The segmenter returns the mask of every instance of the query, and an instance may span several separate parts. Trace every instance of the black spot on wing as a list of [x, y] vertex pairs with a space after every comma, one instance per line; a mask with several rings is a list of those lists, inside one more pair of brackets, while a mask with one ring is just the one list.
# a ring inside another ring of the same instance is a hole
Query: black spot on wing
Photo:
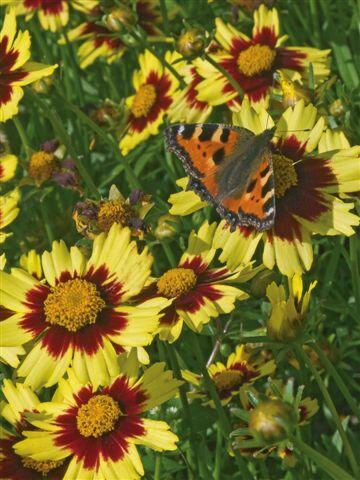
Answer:
[[202, 131], [198, 138], [200, 142], [201, 141], [210, 141], [214, 133], [218, 128], [218, 125], [214, 124], [215, 125], [209, 124], [202, 126]]
[[270, 167], [268, 164], [265, 169], [264, 169], [260, 172], [260, 176], [263, 178], [267, 175], [270, 169]]
[[264, 198], [268, 192], [272, 190], [272, 186], [270, 181], [267, 181], [265, 185], [262, 187], [261, 196]]
[[220, 147], [213, 155], [213, 160], [216, 165], [220, 164], [223, 160], [225, 156], [225, 151], [223, 147]]
[[271, 197], [263, 204], [263, 209], [264, 213], [267, 213], [270, 208], [274, 206], [274, 199], [275, 198]]
[[180, 134], [183, 138], [187, 140], [191, 139], [194, 133], [196, 126], [196, 125], [191, 124], [187, 124], [182, 126], [182, 130]]
[[222, 143], [226, 143], [228, 140], [230, 134], [230, 130], [227, 128], [223, 128], [222, 132], [220, 136], [220, 140]]
[[256, 178], [252, 180], [249, 184], [246, 191], [248, 193], [252, 192], [256, 184], [257, 180]]

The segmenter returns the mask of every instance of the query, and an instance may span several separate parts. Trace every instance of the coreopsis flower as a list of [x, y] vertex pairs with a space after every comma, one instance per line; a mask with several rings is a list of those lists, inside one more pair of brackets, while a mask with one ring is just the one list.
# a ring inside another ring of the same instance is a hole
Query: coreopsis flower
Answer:
[[109, 198], [96, 201], [86, 199], [76, 204], [73, 216], [78, 232], [91, 240], [98, 234], [102, 232], [108, 232], [114, 223], [124, 226], [130, 227], [134, 235], [143, 238], [147, 230], [147, 227], [144, 220], [145, 217], [152, 207], [151, 197], [140, 190], [136, 189], [131, 192], [129, 197], [126, 200], [114, 184], [112, 185], [109, 192]]
[[[230, 354], [227, 360], [226, 365], [220, 362], [216, 362], [208, 367], [210, 377], [214, 383], [220, 399], [223, 405], [229, 403], [234, 396], [239, 395], [240, 388], [244, 386], [249, 386], [262, 377], [270, 375], [275, 371], [276, 366], [274, 360], [267, 361], [261, 356], [256, 353], [250, 346], [244, 345], [236, 346], [235, 352]], [[201, 376], [188, 371], [182, 371], [183, 378], [195, 386], [195, 390], [190, 393], [191, 398], [199, 398], [203, 400], [205, 404], [213, 406], [213, 402], [209, 398]]]
[[167, 422], [144, 418], [143, 413], [163, 403], [175, 395], [181, 382], [172, 378], [172, 373], [164, 370], [164, 363], [157, 363], [148, 368], [139, 379], [127, 372], [128, 368], [124, 366], [124, 373], [115, 377], [101, 388], [91, 383], [83, 383], [70, 371], [68, 380], [61, 379], [57, 394], [59, 400], [40, 405], [42, 414], [32, 416], [34, 425], [41, 428], [37, 430], [22, 432], [26, 439], [16, 444], [15, 449], [16, 453], [29, 457], [37, 461], [60, 461], [68, 458], [69, 464], [64, 478], [102, 478], [106, 480], [122, 479], [136, 480], [145, 473], [136, 446], [139, 444], [160, 451], [176, 449], [177, 436], [171, 432]]
[[6, 238], [12, 235], [12, 234], [8, 232], [4, 232], [3, 229], [13, 222], [19, 214], [20, 210], [18, 206], [19, 201], [20, 197], [20, 193], [18, 189], [12, 191], [0, 196], [0, 244], [4, 242]]
[[[126, 105], [129, 110], [128, 127], [127, 133], [121, 140], [119, 144], [122, 153], [125, 155], [137, 145], [146, 140], [152, 135], [157, 135], [165, 116], [176, 97], [179, 82], [174, 76], [148, 49], [144, 53], [139, 55], [140, 70], [134, 72], [133, 79], [133, 85], [136, 93], [126, 99]], [[165, 60], [170, 64], [182, 57], [176, 52], [169, 51], [165, 53]], [[176, 64], [176, 68], [181, 68], [181, 62]]]
[[[225, 51], [209, 55], [231, 75], [241, 88], [245, 96], [251, 103], [263, 105], [267, 103], [273, 80], [274, 72], [284, 69], [296, 79], [300, 80], [306, 78], [308, 66], [312, 63], [315, 81], [320, 81], [328, 75], [327, 58], [330, 50], [322, 50], [306, 47], [287, 47], [281, 46], [288, 37], [279, 35], [279, 21], [277, 9], [268, 9], [265, 5], [261, 5], [254, 13], [254, 26], [251, 38], [236, 29], [233, 25], [224, 23], [220, 18], [216, 18], [216, 39]], [[199, 100], [209, 102], [212, 106], [227, 103], [229, 107], [236, 110], [240, 104], [242, 99], [226, 77], [214, 66], [207, 61], [197, 59], [197, 71], [205, 79], [197, 85]]]
[[57, 65], [46, 65], [29, 61], [30, 55], [30, 36], [28, 31], [23, 32], [19, 31], [16, 37], [16, 29], [17, 27], [14, 7], [7, 10], [0, 34], [0, 82], [1, 86], [0, 97], [0, 122], [4, 122], [18, 113], [18, 104], [23, 95], [23, 86], [27, 85], [41, 78], [52, 74]]
[[187, 249], [183, 254], [176, 268], [172, 268], [166, 271], [158, 278], [149, 283], [141, 294], [139, 298], [155, 298], [159, 295], [168, 299], [172, 302], [163, 310], [163, 315], [160, 321], [159, 330], [160, 339], [172, 342], [178, 338], [182, 330], [184, 321], [193, 331], [200, 332], [205, 324], [220, 314], [231, 312], [235, 307], [236, 300], [243, 300], [249, 297], [245, 292], [231, 284], [248, 281], [256, 273], [257, 269], [252, 269], [251, 262], [243, 263], [239, 268], [232, 271], [223, 266], [215, 268], [211, 265], [214, 259], [216, 251], [211, 246], [212, 239], [216, 226], [215, 222], [210, 225], [205, 221], [197, 233], [191, 232]]
[[212, 107], [208, 102], [200, 101], [197, 99], [198, 94], [196, 87], [202, 80], [193, 65], [184, 65], [181, 70], [181, 74], [186, 82], [187, 86], [178, 93], [170, 109], [168, 114], [170, 122], [174, 123], [178, 122], [191, 123], [201, 123], [205, 122], [212, 112]]
[[266, 294], [271, 303], [271, 312], [267, 322], [267, 333], [270, 338], [277, 341], [285, 342], [295, 340], [305, 327], [306, 316], [309, 306], [311, 291], [316, 287], [317, 281], [311, 283], [307, 291], [303, 294], [303, 284], [301, 276], [295, 275], [292, 279], [288, 279], [289, 291], [288, 299], [286, 294], [285, 289], [282, 285], [278, 285], [274, 282], [267, 287]]
[[[114, 33], [113, 26], [114, 22], [112, 17], [108, 18], [108, 24], [101, 22], [105, 12], [98, 1], [96, 6], [85, 11], [88, 17], [87, 21], [81, 24], [68, 32], [68, 40], [72, 42], [75, 41], [84, 41], [78, 50], [78, 54], [80, 61], [80, 67], [85, 68], [92, 64], [98, 58], [103, 57], [109, 64], [119, 58], [124, 54], [126, 47], [121, 38]], [[135, 0], [135, 9], [138, 25], [150, 36], [157, 36], [161, 33], [156, 26], [161, 20], [158, 9], [158, 2], [155, 0]], [[65, 43], [65, 39], [61, 39], [59, 43]]]
[[26, 15], [26, 20], [32, 19], [35, 14], [37, 14], [39, 22], [44, 30], [49, 30], [54, 32], [59, 30], [68, 23], [69, 17], [69, 4], [68, 0], [2, 0], [2, 5], [9, 5], [15, 7], [15, 11], [16, 15]]
[[[276, 264], [281, 272], [290, 277], [310, 269], [313, 259], [313, 253], [311, 239], [312, 234], [327, 235], [354, 235], [354, 227], [359, 225], [359, 217], [351, 212], [354, 204], [340, 199], [338, 194], [360, 191], [360, 171], [358, 167], [360, 151], [360, 146], [338, 150], [324, 151], [316, 148], [323, 135], [324, 121], [321, 117], [316, 122], [317, 110], [312, 104], [307, 105], [301, 100], [293, 107], [289, 107], [282, 115], [277, 123], [277, 128], [271, 144], [274, 174], [276, 211], [274, 227], [266, 232], [258, 232], [252, 228], [241, 227], [235, 232], [231, 233], [225, 222], [221, 222], [214, 236], [214, 247], [223, 249], [220, 260], [227, 262], [228, 268], [234, 268], [239, 264], [237, 260], [238, 252], [249, 246], [249, 239], [253, 246], [262, 239], [264, 244], [263, 255], [263, 262], [270, 270]], [[257, 133], [273, 126], [274, 122], [263, 108], [257, 113], [245, 99], [239, 112], [233, 114], [233, 123]], [[178, 215], [191, 213], [205, 206], [194, 192], [181, 192], [172, 196], [168, 199], [173, 206], [169, 212]], [[322, 147], [326, 149], [326, 142], [322, 141]], [[183, 189], [188, 182], [182, 181]], [[335, 145], [335, 136], [331, 145]]]
[[4, 419], [13, 427], [11, 431], [6, 428], [2, 427], [2, 435], [0, 449], [0, 478], [10, 480], [58, 480], [62, 479], [65, 472], [66, 461], [62, 460], [35, 460], [27, 456], [22, 456], [15, 452], [14, 445], [20, 441], [26, 438], [23, 433], [24, 430], [33, 429], [33, 426], [26, 420], [26, 416], [36, 412], [40, 404], [40, 400], [30, 387], [19, 383], [14, 384], [10, 379], [4, 379], [1, 391], [7, 402], [2, 402], [1, 417]]
[[[17, 375], [25, 378], [25, 383], [36, 389], [43, 385], [50, 386], [56, 383], [64, 374], [70, 363], [80, 377], [86, 381], [90, 379], [96, 386], [118, 372], [117, 347], [145, 346], [151, 343], [159, 322], [159, 312], [169, 304], [169, 300], [159, 297], [147, 301], [128, 304], [140, 292], [149, 276], [152, 259], [146, 247], [139, 253], [135, 242], [130, 240], [131, 234], [129, 229], [114, 225], [107, 234], [100, 234], [94, 241], [91, 257], [87, 260], [79, 248], [73, 247], [69, 250], [63, 241], [53, 243], [52, 250], [44, 252], [41, 260], [44, 277], [42, 282], [23, 269], [13, 269], [11, 274], [0, 272], [1, 278], [0, 285], [2, 306], [7, 309], [7, 318], [1, 322], [1, 344], [5, 346], [21, 346], [30, 342], [28, 352], [18, 370]], [[34, 367], [41, 364], [41, 368]]]

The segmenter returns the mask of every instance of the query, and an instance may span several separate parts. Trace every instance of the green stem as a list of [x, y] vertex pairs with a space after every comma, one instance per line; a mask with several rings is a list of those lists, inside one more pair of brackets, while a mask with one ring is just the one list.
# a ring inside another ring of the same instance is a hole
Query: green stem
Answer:
[[359, 478], [359, 467], [357, 463], [349, 441], [343, 427], [337, 411], [335, 406], [323, 381], [320, 375], [313, 365], [310, 359], [305, 352], [301, 346], [295, 344], [295, 348], [299, 355], [303, 360], [312, 373], [324, 398], [325, 402], [331, 413], [334, 421], [343, 443], [344, 449], [354, 474], [356, 478]]
[[[181, 400], [182, 407], [184, 414], [185, 424], [189, 427], [190, 431], [190, 443], [192, 448], [189, 449], [189, 463], [191, 469], [196, 465], [196, 458], [195, 453], [197, 450], [195, 438], [195, 431], [193, 425], [191, 413], [187, 397], [186, 390], [186, 385], [184, 384], [179, 387], [180, 402]], [[175, 353], [175, 347], [166, 343], [166, 350], [169, 357], [172, 368], [174, 375], [178, 380], [182, 380], [181, 370], [178, 361], [177, 357]], [[193, 472], [189, 471], [190, 477], [188, 478], [193, 478]]]
[[222, 434], [220, 428], [217, 428], [216, 448], [215, 457], [214, 478], [214, 480], [221, 480], [221, 468], [223, 452], [222, 451]]
[[64, 127], [58, 115], [54, 109], [49, 107], [38, 95], [33, 92], [31, 94], [42, 110], [44, 114], [48, 117], [54, 129], [57, 133], [59, 137], [60, 142], [64, 144], [68, 152], [74, 161], [76, 165], [78, 171], [88, 189], [95, 197], [99, 198], [99, 193], [96, 186], [93, 181], [86, 167], [82, 163], [80, 158], [73, 147], [72, 141]]
[[239, 95], [240, 99], [242, 99], [244, 95], [244, 93], [241, 87], [231, 74], [230, 74], [218, 63], [209, 55], [206, 52], [204, 56], [207, 61], [219, 71], [228, 81]]
[[170, 247], [168, 243], [165, 242], [167, 241], [162, 241], [161, 244], [162, 247], [169, 263], [172, 268], [177, 267], [175, 266], [179, 263], [176, 260], [171, 248]]
[[22, 144], [24, 148], [27, 159], [28, 160], [30, 159], [32, 151], [32, 149], [30, 146], [28, 138], [24, 128], [18, 116], [14, 116], [12, 120], [16, 128], [21, 140]]
[[331, 476], [335, 480], [354, 480], [353, 477], [340, 467], [305, 443], [301, 440], [296, 438], [295, 436], [291, 436], [290, 439], [295, 447], [303, 454], [310, 459]]
[[94, 122], [84, 113], [77, 107], [70, 102], [58, 91], [57, 95], [64, 105], [76, 115], [82, 122], [88, 126], [108, 145], [109, 145], [114, 153], [114, 156], [122, 163], [129, 182], [132, 188], [141, 188], [141, 184], [136, 176], [126, 158], [127, 157], [122, 156], [117, 143], [115, 139], [107, 134], [105, 131]]
[[166, 34], [169, 34], [170, 30], [169, 25], [168, 15], [167, 11], [166, 2], [165, 0], [160, 0], [160, 7], [163, 20], [164, 30]]
[[[232, 429], [229, 420], [223, 407], [214, 384], [209, 375], [199, 341], [197, 333], [193, 333], [192, 336], [193, 340], [193, 344], [197, 358], [200, 370], [201, 371], [206, 388], [215, 406], [218, 416], [219, 427], [225, 439], [228, 440]], [[244, 460], [237, 451], [233, 451], [239, 468], [244, 478], [249, 479], [249, 473], [246, 464]]]
[[45, 206], [44, 199], [43, 199], [41, 200], [40, 201], [40, 209], [45, 229], [48, 239], [50, 247], [51, 247], [53, 242], [55, 239], [55, 237], [52, 229], [51, 224], [48, 213]]
[[310, 345], [312, 349], [316, 352], [319, 357], [321, 362], [325, 368], [327, 370], [328, 374], [332, 376], [339, 389], [348, 403], [353, 412], [358, 418], [360, 421], [360, 410], [357, 405], [356, 402], [339, 374], [336, 369], [330, 361], [326, 356], [320, 347], [315, 342], [311, 342]]
[[157, 453], [155, 463], [154, 480], [160, 480], [161, 476], [161, 455]]
[[68, 38], [66, 30], [62, 27], [62, 35], [64, 36], [69, 59], [71, 64], [74, 75], [76, 75], [75, 82], [75, 86], [81, 106], [85, 105], [85, 100], [84, 93], [81, 80], [82, 71], [74, 53], [73, 47], [71, 43]]
[[358, 314], [358, 318], [360, 318], [360, 277], [359, 264], [358, 241], [356, 235], [349, 238], [350, 250], [351, 272], [353, 288], [354, 288], [354, 294], [356, 301], [356, 306]]

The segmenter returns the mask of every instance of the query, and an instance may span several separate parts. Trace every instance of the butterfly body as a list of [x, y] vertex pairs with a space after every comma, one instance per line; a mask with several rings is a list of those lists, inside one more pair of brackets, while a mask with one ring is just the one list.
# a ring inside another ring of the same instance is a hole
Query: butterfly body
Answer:
[[268, 129], [257, 136], [247, 129], [229, 125], [211, 124], [181, 124], [168, 127], [165, 133], [165, 137], [168, 150], [174, 152], [180, 159], [189, 177], [188, 189], [194, 190], [202, 199], [213, 204], [221, 217], [227, 220], [232, 230], [239, 225], [251, 226], [261, 231], [272, 227], [275, 214], [275, 204], [273, 170], [271, 158], [270, 142], [275, 132], [275, 128]]

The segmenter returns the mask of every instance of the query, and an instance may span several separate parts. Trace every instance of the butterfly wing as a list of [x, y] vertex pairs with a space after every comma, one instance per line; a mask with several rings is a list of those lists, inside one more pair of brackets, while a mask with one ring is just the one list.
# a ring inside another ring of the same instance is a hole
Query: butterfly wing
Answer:
[[[268, 228], [271, 222], [272, 206], [266, 205], [266, 212], [260, 209], [271, 196], [271, 192], [267, 196], [267, 200], [262, 201], [261, 194], [265, 185], [273, 186], [271, 155], [268, 148], [261, 159], [254, 152], [253, 143], [256, 136], [247, 129], [233, 126], [216, 124], [180, 124], [171, 126], [165, 131], [165, 137], [168, 150], [174, 152], [181, 160], [187, 173], [190, 178], [188, 188], [194, 190], [202, 199], [214, 204], [221, 217], [226, 219], [234, 229], [236, 225], [251, 225], [260, 230]], [[260, 172], [260, 166], [263, 173], [262, 178]]]

